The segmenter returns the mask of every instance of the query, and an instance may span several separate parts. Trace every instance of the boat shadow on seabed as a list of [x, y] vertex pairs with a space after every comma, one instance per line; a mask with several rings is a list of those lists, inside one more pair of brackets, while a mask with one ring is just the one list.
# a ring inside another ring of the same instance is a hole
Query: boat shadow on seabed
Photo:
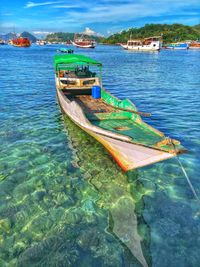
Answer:
[[[84, 240], [87, 239], [87, 245], [92, 257], [98, 258], [101, 249], [104, 249], [103, 257], [99, 266], [130, 266], [144, 266], [142, 267], [152, 266], [150, 254], [150, 230], [142, 216], [143, 208], [143, 195], [145, 195], [144, 189], [142, 185], [138, 180], [138, 172], [135, 170], [130, 171], [126, 174], [121, 170], [103, 147], [95, 140], [84, 132], [78, 127], [66, 116], [64, 116], [64, 123], [68, 134], [69, 140], [73, 153], [73, 166], [80, 171], [82, 177], [89, 182], [91, 186], [87, 186], [86, 192], [83, 192], [81, 201], [83, 210], [91, 215], [96, 210], [100, 211], [100, 217], [105, 212], [104, 219], [103, 228], [98, 224], [99, 231], [96, 230], [91, 234], [91, 228], [88, 224], [88, 232], [86, 229]], [[93, 244], [95, 239], [100, 237], [103, 237], [105, 244], [102, 244], [102, 240]], [[84, 242], [80, 236], [79, 244], [81, 243], [85, 250]], [[89, 190], [94, 192], [92, 198], [88, 194]], [[115, 248], [109, 252], [109, 244]], [[103, 219], [98, 218], [99, 222]], [[92, 263], [88, 263], [87, 267]]]

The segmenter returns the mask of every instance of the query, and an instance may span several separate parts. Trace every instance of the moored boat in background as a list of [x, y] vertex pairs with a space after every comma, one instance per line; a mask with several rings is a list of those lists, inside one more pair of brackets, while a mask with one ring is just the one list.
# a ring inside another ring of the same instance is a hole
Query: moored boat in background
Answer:
[[194, 42], [190, 42], [189, 45], [189, 49], [200, 49], [200, 42], [196, 41], [192, 41]]
[[164, 49], [179, 50], [187, 50], [189, 48], [189, 44], [184, 42], [177, 42], [175, 43], [171, 43], [163, 46]]
[[74, 41], [71, 41], [71, 43], [75, 46], [79, 48], [95, 48], [97, 43], [95, 42], [97, 41], [92, 40], [87, 38], [82, 35], [81, 37], [76, 37], [76, 34], [74, 37]]
[[[162, 133], [144, 122], [140, 117], [149, 115], [138, 111], [133, 103], [129, 99], [120, 100], [112, 95], [102, 87], [101, 71], [102, 65], [100, 62], [82, 55], [69, 55], [55, 55], [54, 60], [55, 78], [57, 94], [60, 106], [65, 114], [76, 124], [82, 129], [101, 143], [109, 152], [124, 171], [126, 171], [148, 165], [153, 163], [171, 158], [185, 151], [179, 141], [167, 137]], [[91, 71], [90, 67], [95, 67], [99, 69], [99, 76], [95, 72]]]
[[159, 51], [161, 48], [161, 40], [160, 42], [161, 37], [159, 36], [155, 36], [153, 37], [149, 37], [142, 40], [138, 39], [138, 40], [131, 39], [127, 41], [127, 44], [119, 44], [125, 49], [135, 51]]
[[36, 43], [38, 45], [43, 46], [47, 44], [48, 43], [44, 40], [37, 40]]

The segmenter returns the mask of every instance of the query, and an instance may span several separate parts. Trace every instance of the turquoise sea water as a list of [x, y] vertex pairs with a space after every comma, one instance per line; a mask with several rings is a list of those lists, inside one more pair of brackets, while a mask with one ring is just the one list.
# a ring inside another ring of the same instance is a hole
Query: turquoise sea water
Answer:
[[[62, 116], [56, 99], [53, 66], [53, 57], [58, 46], [33, 46], [27, 49], [4, 46], [0, 47], [0, 225], [0, 266], [41, 266], [122, 267], [151, 267], [200, 267], [200, 203], [195, 199], [175, 158], [124, 174], [100, 144], [79, 129], [66, 117]], [[76, 51], [100, 60], [104, 64], [103, 77], [103, 86], [118, 97], [131, 99], [141, 111], [150, 112], [154, 115], [147, 122], [174, 138], [179, 139], [188, 150], [187, 154], [179, 156], [200, 198], [199, 168], [200, 164], [200, 92], [200, 51], [162, 51], [158, 53], [136, 53], [124, 51], [119, 47], [98, 45], [95, 50], [78, 50]]]

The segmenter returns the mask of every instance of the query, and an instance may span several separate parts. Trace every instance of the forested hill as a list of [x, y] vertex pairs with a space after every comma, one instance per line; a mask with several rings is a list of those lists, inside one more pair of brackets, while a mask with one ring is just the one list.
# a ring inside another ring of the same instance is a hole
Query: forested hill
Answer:
[[200, 24], [196, 25], [195, 24], [194, 29], [195, 29], [200, 32]]
[[188, 26], [180, 24], [174, 24], [170, 25], [166, 24], [147, 24], [143, 27], [139, 28], [132, 28], [126, 31], [123, 31], [119, 33], [114, 34], [103, 40], [103, 42], [108, 44], [125, 43], [130, 37], [130, 35], [132, 39], [137, 39], [154, 36], [162, 36], [163, 38], [163, 42], [165, 43], [181, 41], [188, 40], [200, 40], [200, 24], [195, 26]]
[[37, 40], [37, 38], [33, 35], [28, 32], [25, 31], [20, 34], [21, 37], [25, 37], [29, 39], [32, 43], [35, 43]]
[[[75, 33], [63, 32], [58, 32], [56, 33], [48, 34], [46, 37], [46, 41], [55, 42], [65, 42], [71, 40], [75, 39], [74, 38]], [[84, 35], [84, 37], [86, 37], [90, 39], [95, 40], [99, 42], [101, 38], [100, 38], [96, 36], [90, 36]], [[76, 34], [76, 37], [80, 37], [82, 35], [80, 34]]]

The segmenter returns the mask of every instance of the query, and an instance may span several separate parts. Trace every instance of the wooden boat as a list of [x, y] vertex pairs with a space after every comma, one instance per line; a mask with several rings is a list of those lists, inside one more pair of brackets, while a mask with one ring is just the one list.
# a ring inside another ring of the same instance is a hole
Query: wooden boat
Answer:
[[[101, 63], [83, 55], [70, 54], [64, 55], [55, 55], [54, 60], [55, 78], [58, 100], [63, 111], [70, 119], [82, 129], [101, 143], [110, 153], [122, 169], [126, 171], [148, 165], [153, 163], [171, 158], [184, 151], [179, 141], [164, 136], [164, 134], [147, 124], [141, 119], [141, 115], [149, 115], [137, 111], [135, 105], [128, 99], [121, 100], [112, 95], [102, 87], [101, 71], [102, 65]], [[92, 66], [99, 69], [99, 75], [91, 71]], [[100, 97], [96, 93], [97, 89], [100, 89]]]
[[161, 37], [155, 36], [156, 37], [152, 37], [146, 38], [142, 40], [135, 40], [131, 39], [127, 41], [127, 44], [119, 44], [125, 49], [135, 51], [159, 51], [161, 47], [161, 43], [160, 41]]
[[184, 43], [179, 42], [175, 43], [171, 43], [164, 46], [163, 48], [167, 49], [176, 50], [187, 50], [189, 47], [188, 43]]
[[86, 38], [82, 35], [81, 37], [76, 37], [75, 35], [74, 39], [75, 40], [70, 42], [75, 46], [79, 48], [95, 48], [96, 46], [96, 42], [93, 40], [88, 39]]
[[18, 37], [18, 38], [12, 40], [11, 43], [13, 46], [20, 47], [29, 47], [31, 44], [30, 40], [27, 38], [22, 37]]
[[194, 42], [189, 43], [189, 49], [200, 49], [200, 42], [198, 42], [194, 41]]

